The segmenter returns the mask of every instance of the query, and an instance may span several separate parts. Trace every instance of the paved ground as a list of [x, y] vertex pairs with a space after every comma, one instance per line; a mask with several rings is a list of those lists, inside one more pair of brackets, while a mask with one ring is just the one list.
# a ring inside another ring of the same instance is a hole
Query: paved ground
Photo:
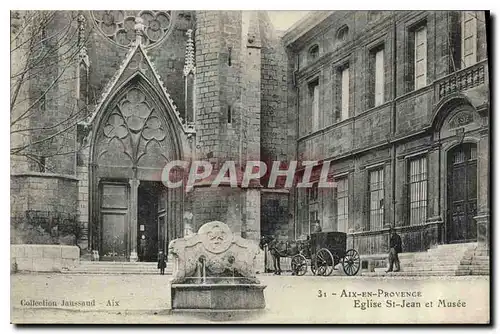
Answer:
[[[231, 322], [260, 323], [357, 323], [394, 322], [398, 323], [431, 322], [487, 322], [489, 313], [489, 278], [485, 276], [405, 278], [347, 277], [343, 276], [327, 277], [305, 277], [261, 275], [260, 280], [265, 286], [266, 310], [252, 315], [233, 315]], [[81, 275], [47, 274], [16, 274], [11, 276], [11, 320], [15, 323], [162, 323], [211, 322], [206, 315], [191, 315], [170, 313], [168, 302], [170, 297], [169, 276], [151, 275]], [[95, 301], [95, 306], [60, 306], [63, 301]], [[45, 304], [56, 303], [56, 307], [26, 305], [35, 300]], [[411, 292], [413, 296], [400, 296], [401, 292]], [[440, 299], [446, 302], [439, 304]]]

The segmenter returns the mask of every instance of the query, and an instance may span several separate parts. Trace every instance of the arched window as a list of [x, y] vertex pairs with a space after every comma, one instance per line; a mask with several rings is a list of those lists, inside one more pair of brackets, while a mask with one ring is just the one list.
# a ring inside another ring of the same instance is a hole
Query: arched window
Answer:
[[319, 56], [319, 46], [316, 44], [309, 48], [308, 57], [309, 62], [312, 62], [316, 60]]
[[349, 28], [345, 25], [338, 30], [337, 35], [337, 43], [342, 43], [346, 42], [348, 38]]

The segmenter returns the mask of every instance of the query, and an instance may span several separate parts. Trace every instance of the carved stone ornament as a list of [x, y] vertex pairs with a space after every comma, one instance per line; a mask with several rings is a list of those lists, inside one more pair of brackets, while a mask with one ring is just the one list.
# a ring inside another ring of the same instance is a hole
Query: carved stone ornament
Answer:
[[233, 237], [231, 232], [229, 228], [226, 224], [218, 222], [212, 222], [206, 224], [202, 226], [198, 232], [201, 238], [203, 245], [207, 251], [217, 254], [226, 251], [229, 247], [232, 241]]
[[99, 31], [111, 41], [121, 46], [128, 47], [136, 41], [137, 22], [136, 18], [142, 19], [143, 30], [142, 39], [142, 45], [149, 47], [154, 46], [163, 40], [172, 29], [172, 15], [171, 11], [157, 11], [149, 10], [135, 11], [113, 10], [105, 10], [101, 11], [91, 11], [92, 18]]
[[474, 120], [473, 116], [471, 113], [467, 112], [460, 112], [455, 115], [449, 120], [449, 126], [451, 129], [461, 127], [473, 122]]
[[174, 270], [172, 283], [181, 283], [187, 278], [193, 277], [199, 269], [200, 259], [204, 259], [206, 265], [207, 277], [221, 277], [229, 274], [241, 277], [250, 278], [257, 282], [255, 278], [255, 260], [257, 255], [260, 251], [256, 242], [252, 240], [242, 238], [238, 235], [232, 233], [229, 227], [225, 223], [218, 221], [214, 221], [204, 224], [196, 233], [186, 237], [172, 240], [169, 245], [169, 254], [173, 256], [174, 262]]

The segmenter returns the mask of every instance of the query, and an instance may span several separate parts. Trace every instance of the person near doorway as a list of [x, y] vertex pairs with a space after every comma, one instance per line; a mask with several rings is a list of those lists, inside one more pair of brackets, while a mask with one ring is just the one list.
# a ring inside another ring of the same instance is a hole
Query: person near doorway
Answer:
[[166, 266], [166, 261], [165, 254], [161, 249], [158, 256], [158, 269], [160, 269], [160, 275], [164, 275]]
[[144, 262], [146, 261], [147, 247], [147, 241], [145, 235], [142, 235], [141, 238], [140, 243], [140, 247], [141, 261]]
[[400, 263], [398, 254], [402, 252], [402, 243], [401, 238], [392, 227], [391, 227], [389, 231], [390, 235], [390, 239], [389, 262], [389, 267], [387, 271], [385, 272], [392, 272], [394, 266], [395, 264], [395, 268], [394, 272], [396, 272], [400, 271]]
[[313, 226], [313, 230], [312, 233], [318, 233], [322, 232], [322, 227], [321, 229], [320, 221], [318, 220], [316, 220]]

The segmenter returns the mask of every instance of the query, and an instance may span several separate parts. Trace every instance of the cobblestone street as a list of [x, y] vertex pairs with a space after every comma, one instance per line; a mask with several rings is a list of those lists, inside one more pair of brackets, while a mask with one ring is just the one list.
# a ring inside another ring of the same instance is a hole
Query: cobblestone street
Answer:
[[[266, 309], [256, 314], [241, 316], [231, 321], [253, 323], [375, 323], [384, 319], [391, 319], [387, 313], [394, 312], [393, 322], [410, 323], [425, 320], [431, 322], [487, 322], [489, 314], [489, 278], [484, 276], [403, 278], [349, 277], [342, 276], [326, 277], [302, 276], [304, 277], [261, 275], [260, 280], [265, 285]], [[15, 323], [165, 323], [210, 322], [207, 316], [171, 313], [168, 308], [170, 276], [150, 275], [79, 275], [47, 274], [16, 274], [11, 276], [11, 321]], [[67, 303], [71, 301], [95, 301], [95, 306], [61, 306], [63, 299]], [[26, 305], [32, 300], [56, 303], [56, 308]], [[401, 296], [402, 291], [413, 295]]]

